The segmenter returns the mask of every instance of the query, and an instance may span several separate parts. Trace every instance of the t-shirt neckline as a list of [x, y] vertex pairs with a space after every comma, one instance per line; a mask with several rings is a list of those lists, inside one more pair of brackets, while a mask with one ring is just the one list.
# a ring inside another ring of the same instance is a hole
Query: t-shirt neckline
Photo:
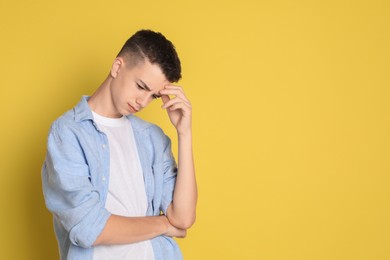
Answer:
[[125, 115], [119, 118], [111, 118], [100, 115], [93, 111], [92, 110], [93, 117], [95, 122], [106, 126], [115, 127], [119, 127], [125, 125], [128, 121]]

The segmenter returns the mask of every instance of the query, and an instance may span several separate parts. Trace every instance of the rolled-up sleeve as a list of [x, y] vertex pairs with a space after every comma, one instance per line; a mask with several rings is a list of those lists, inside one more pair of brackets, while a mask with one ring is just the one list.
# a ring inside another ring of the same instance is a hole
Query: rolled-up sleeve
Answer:
[[96, 239], [102, 231], [110, 215], [110, 213], [105, 209], [103, 201], [101, 198], [102, 194], [92, 185], [91, 180], [90, 171], [83, 150], [77, 137], [69, 127], [56, 121], [52, 126], [49, 135], [46, 159], [42, 171], [43, 191], [47, 208], [53, 213], [54, 217], [68, 233], [71, 243], [77, 246], [88, 248], [92, 246]]

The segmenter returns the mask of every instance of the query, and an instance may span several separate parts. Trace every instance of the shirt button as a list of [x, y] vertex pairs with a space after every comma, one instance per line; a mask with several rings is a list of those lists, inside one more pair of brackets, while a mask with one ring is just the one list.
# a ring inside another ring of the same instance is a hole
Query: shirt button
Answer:
[[102, 144], [102, 148], [105, 149], [106, 147], [106, 145], [104, 144]]
[[104, 177], [102, 177], [102, 180], [105, 181], [107, 179]]

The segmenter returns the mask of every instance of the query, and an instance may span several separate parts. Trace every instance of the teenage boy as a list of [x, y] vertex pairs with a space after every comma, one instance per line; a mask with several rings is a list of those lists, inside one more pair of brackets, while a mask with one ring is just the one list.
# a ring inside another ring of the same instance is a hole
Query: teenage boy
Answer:
[[[192, 150], [192, 108], [181, 87], [171, 84], [181, 79], [181, 65], [173, 44], [161, 34], [148, 30], [141, 30], [129, 38], [113, 62], [109, 75], [91, 97], [84, 96], [76, 106], [57, 119], [52, 125], [49, 133], [46, 158], [42, 170], [43, 191], [47, 207], [53, 214], [55, 231], [59, 246], [61, 259], [111, 259], [138, 259], [166, 259], [173, 260], [182, 258], [181, 252], [173, 237], [185, 237], [187, 229], [193, 225], [196, 213], [197, 189]], [[134, 115], [149, 104], [152, 100], [161, 98], [170, 120], [177, 131], [178, 141], [178, 168], [172, 154], [170, 140], [158, 126], [142, 120]]]

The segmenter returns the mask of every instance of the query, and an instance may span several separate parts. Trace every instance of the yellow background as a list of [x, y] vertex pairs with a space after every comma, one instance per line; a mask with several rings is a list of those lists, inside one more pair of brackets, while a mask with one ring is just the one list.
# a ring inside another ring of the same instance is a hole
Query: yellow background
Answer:
[[[52, 121], [79, 101], [82, 94], [92, 94], [108, 73], [112, 61], [126, 39], [138, 29], [149, 28], [162, 32], [173, 41], [182, 59], [183, 75], [182, 85], [193, 104], [194, 143], [199, 189], [198, 218], [187, 238], [179, 241], [186, 260], [212, 259], [317, 260], [360, 259], [375, 260], [390, 259], [390, 118], [390, 6], [389, 1], [324, 1], [221, 1], [200, 0], [194, 1], [47, 1], [2, 1], [0, 5], [0, 96], [1, 126], [0, 255], [0, 259], [58, 259], [58, 253], [50, 216], [44, 205], [41, 189], [40, 170], [45, 155], [46, 135]], [[174, 130], [157, 100], [139, 116], [160, 124], [177, 145]]]

